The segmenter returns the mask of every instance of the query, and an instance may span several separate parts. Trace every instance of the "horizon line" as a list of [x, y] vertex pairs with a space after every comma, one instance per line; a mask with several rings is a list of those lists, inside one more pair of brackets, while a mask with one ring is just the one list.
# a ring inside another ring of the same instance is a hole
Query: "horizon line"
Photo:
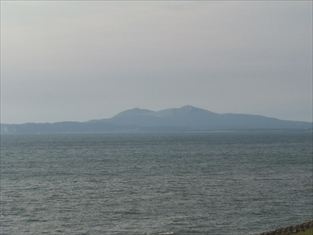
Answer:
[[72, 120], [52, 121], [36, 121], [16, 122], [17, 123], [3, 122], [1, 120], [1, 115], [0, 118], [0, 124], [3, 125], [11, 125], [32, 124], [47, 124], [60, 123], [69, 122], [82, 123], [92, 121], [104, 120], [108, 120], [113, 118], [119, 114], [124, 112], [138, 109], [139, 110], [144, 110], [152, 112], [158, 112], [166, 110], [176, 109], [189, 108], [193, 108], [198, 109], [209, 112], [222, 115], [230, 114], [245, 115], [259, 116], [269, 118], [273, 118], [278, 120], [287, 121], [304, 122], [309, 123], [313, 123], [313, 116], [312, 116], [310, 121], [302, 120], [296, 120], [284, 119], [272, 116], [269, 116], [261, 114], [252, 113], [234, 112], [230, 112], [220, 113], [209, 110], [204, 108], [191, 105], [186, 105], [169, 108], [164, 108], [156, 110], [149, 109], [147, 108], [136, 107], [126, 109], [118, 112], [112, 116], [110, 117], [104, 117], [94, 118], [86, 120]]

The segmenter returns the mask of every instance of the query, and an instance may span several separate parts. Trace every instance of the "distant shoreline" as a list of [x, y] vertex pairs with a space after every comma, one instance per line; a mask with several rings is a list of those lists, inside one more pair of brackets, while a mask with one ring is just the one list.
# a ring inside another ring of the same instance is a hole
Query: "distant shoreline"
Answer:
[[69, 121], [50, 123], [35, 123], [13, 124], [7, 124], [1, 123], [1, 133], [8, 134], [22, 133], [23, 134], [30, 133], [35, 134], [40, 133], [132, 133], [161, 133], [176, 132], [180, 133], [191, 132], [197, 133], [204, 132], [219, 132], [267, 130], [312, 130], [312, 122], [282, 120], [275, 118], [249, 114], [225, 113], [224, 114], [211, 112], [211, 111], [191, 106], [182, 106], [184, 107], [154, 111], [135, 108], [121, 112], [111, 118], [107, 119], [92, 120], [84, 122], [77, 122]]
[[304, 133], [313, 134], [313, 129], [239, 129], [237, 130], [220, 130], [186, 131], [171, 131], [173, 130], [165, 131], [123, 131], [101, 132], [36, 132], [38, 133], [32, 132], [15, 132], [17, 133], [11, 132], [8, 133], [4, 132], [0, 132], [0, 136], [12, 136], [35, 135], [190, 135], [197, 134], [195, 135], [201, 134], [205, 135], [206, 134], [258, 134], [265, 133], [263, 134], [269, 133], [273, 134], [288, 133]]

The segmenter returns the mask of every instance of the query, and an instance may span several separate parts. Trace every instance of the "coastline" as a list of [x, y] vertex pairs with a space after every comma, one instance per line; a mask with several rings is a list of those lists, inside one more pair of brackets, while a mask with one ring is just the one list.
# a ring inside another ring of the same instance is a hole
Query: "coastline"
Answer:
[[313, 233], [313, 220], [309, 221], [308, 221], [301, 224], [293, 225], [287, 227], [279, 228], [275, 230], [267, 232], [264, 232], [258, 235], [312, 235]]

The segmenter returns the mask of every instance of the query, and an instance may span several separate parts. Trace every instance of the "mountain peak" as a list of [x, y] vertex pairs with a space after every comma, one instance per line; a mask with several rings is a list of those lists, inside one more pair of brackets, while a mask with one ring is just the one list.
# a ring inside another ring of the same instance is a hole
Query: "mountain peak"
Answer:
[[179, 108], [176, 109], [178, 110], [186, 112], [201, 112], [205, 113], [216, 114], [210, 111], [202, 108], [200, 108], [190, 105], [185, 105]]
[[131, 108], [133, 109], [129, 109], [121, 112], [114, 116], [114, 117], [127, 116], [140, 115], [153, 113], [153, 111], [147, 109], [135, 108]]
[[185, 105], [179, 108], [177, 108], [178, 110], [193, 111], [200, 111], [211, 112], [209, 111], [208, 110], [197, 107], [190, 105]]
[[198, 109], [200, 109], [196, 107], [191, 105], [185, 105], [179, 108], [180, 109], [191, 110]]
[[126, 112], [131, 112], [138, 113], [142, 113], [153, 112], [151, 110], [139, 108], [137, 107], [123, 111]]

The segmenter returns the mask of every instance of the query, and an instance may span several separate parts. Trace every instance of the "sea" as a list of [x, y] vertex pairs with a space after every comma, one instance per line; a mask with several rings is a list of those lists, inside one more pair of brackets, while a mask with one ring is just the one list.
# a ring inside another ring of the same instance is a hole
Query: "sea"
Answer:
[[304, 222], [312, 219], [313, 204], [312, 175], [312, 131], [281, 131], [241, 131], [194, 133], [179, 133], [95, 134], [23, 135], [1, 135], [0, 200], [1, 204], [0, 231], [2, 235], [71, 234], [154, 235], [180, 235], [199, 234], [222, 235], [241, 235], [256, 234], [281, 227]]

